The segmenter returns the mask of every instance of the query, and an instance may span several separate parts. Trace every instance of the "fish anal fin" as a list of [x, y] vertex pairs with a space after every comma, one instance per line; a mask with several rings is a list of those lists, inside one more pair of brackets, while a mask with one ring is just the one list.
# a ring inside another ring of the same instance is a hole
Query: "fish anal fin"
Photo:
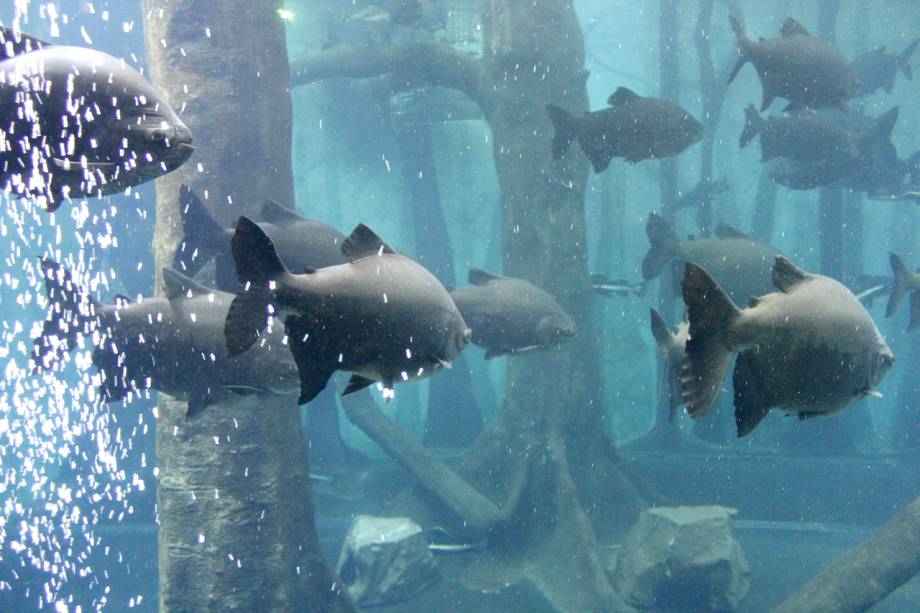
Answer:
[[375, 255], [390, 254], [397, 253], [374, 232], [367, 226], [363, 224], [359, 224], [341, 245], [341, 250], [344, 256], [349, 262], [353, 262], [362, 258]]
[[607, 101], [607, 105], [615, 107], [630, 103], [641, 98], [640, 96], [628, 88], [624, 87], [619, 87], [614, 93], [610, 95]]
[[789, 16], [782, 25], [780, 32], [782, 37], [786, 38], [797, 35], [810, 36], [809, 31], [796, 20]]
[[346, 396], [360, 391], [374, 384], [375, 381], [357, 374], [353, 374], [350, 379], [346, 387], [342, 393], [342, 396]]
[[777, 256], [774, 264], [772, 276], [772, 283], [776, 289], [785, 293], [797, 284], [801, 282], [810, 279], [811, 275], [795, 266], [789, 259], [783, 256]]
[[737, 358], [733, 378], [735, 417], [738, 438], [743, 437], [753, 431], [769, 412], [775, 402], [764, 385], [764, 367], [759, 360], [755, 351], [742, 351]]
[[187, 408], [186, 419], [191, 419], [203, 412], [209, 406], [215, 402], [215, 399], [208, 388], [205, 386], [190, 393]]
[[289, 315], [285, 320], [285, 328], [292, 354], [296, 363], [301, 384], [301, 391], [297, 404], [305, 404], [313, 400], [326, 386], [330, 378], [337, 369], [338, 362], [329, 341], [328, 335], [322, 333], [321, 326], [315, 321], [303, 316]]

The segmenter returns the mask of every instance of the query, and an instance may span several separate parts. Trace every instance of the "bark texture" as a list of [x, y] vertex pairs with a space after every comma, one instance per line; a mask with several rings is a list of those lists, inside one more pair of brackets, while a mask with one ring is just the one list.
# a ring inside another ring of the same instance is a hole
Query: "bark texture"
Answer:
[[773, 613], [857, 611], [869, 610], [896, 589], [920, 573], [920, 497], [885, 524], [880, 530], [867, 541], [858, 546], [812, 580], [775, 609]]
[[[354, 610], [322, 558], [314, 525], [307, 456], [295, 398], [230, 399], [212, 406], [195, 419], [186, 421], [184, 404], [161, 398], [157, 428], [160, 607], [162, 611]], [[169, 265], [180, 234], [177, 198], [180, 183], [187, 183], [203, 195], [214, 216], [226, 226], [241, 214], [254, 214], [265, 197], [292, 206], [291, 111], [284, 30], [276, 12], [281, 2], [225, 3], [202, 0], [143, 0], [147, 57], [151, 77], [195, 134], [196, 154], [186, 166], [157, 181], [157, 226], [154, 248], [158, 266]]]

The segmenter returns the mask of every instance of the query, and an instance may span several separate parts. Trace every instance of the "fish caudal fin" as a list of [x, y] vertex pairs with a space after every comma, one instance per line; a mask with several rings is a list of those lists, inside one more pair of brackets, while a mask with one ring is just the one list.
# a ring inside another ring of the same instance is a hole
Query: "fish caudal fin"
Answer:
[[647, 281], [657, 277], [665, 265], [675, 258], [680, 241], [669, 223], [662, 217], [652, 212], [647, 219], [646, 232], [650, 243], [650, 247], [642, 263], [642, 270], [643, 278]]
[[571, 144], [578, 136], [578, 126], [576, 118], [560, 107], [553, 105], [547, 105], [546, 109], [553, 125], [555, 132], [552, 143], [552, 151], [553, 159], [557, 160], [563, 157], [568, 150]]
[[236, 231], [231, 242], [231, 248], [236, 265], [241, 289], [231, 304], [225, 323], [225, 333], [229, 355], [234, 356], [243, 352], [255, 342], [268, 323], [269, 318], [273, 313], [273, 286], [287, 271], [279, 258], [271, 240], [258, 225], [245, 217], [240, 217]]
[[331, 345], [329, 333], [324, 333], [322, 325], [304, 316], [290, 315], [285, 318], [285, 329], [301, 382], [301, 391], [297, 404], [306, 404], [313, 400], [326, 386], [331, 377], [337, 369], [339, 354]]
[[749, 60], [748, 50], [750, 46], [751, 42], [746, 33], [742, 25], [734, 15], [729, 15], [729, 19], [737, 41], [739, 57], [730, 74], [728, 80], [729, 85], [734, 79], [740, 70]]
[[716, 401], [731, 362], [734, 350], [728, 343], [728, 335], [731, 324], [741, 315], [739, 310], [720, 286], [704, 269], [687, 261], [682, 285], [683, 297], [687, 307], [690, 326], [689, 336], [686, 347], [686, 355], [681, 378], [682, 396], [692, 417], [697, 418], [708, 412]]
[[98, 324], [101, 316], [101, 304], [84, 288], [76, 283], [71, 272], [55, 261], [44, 257], [41, 261], [41, 270], [49, 305], [49, 312], [39, 337], [35, 340], [31, 360], [33, 370], [43, 370], [51, 366], [57, 357], [72, 350], [76, 343], [78, 334], [91, 332], [92, 326]]
[[739, 140], [740, 148], [745, 148], [761, 131], [765, 122], [753, 105], [748, 105], [745, 110], [745, 125]]
[[898, 66], [904, 76], [910, 80], [912, 80], [912, 69], [910, 65], [910, 59], [920, 43], [920, 39], [916, 39], [902, 52], [898, 56]]
[[175, 254], [173, 268], [187, 275], [194, 275], [212, 258], [221, 254], [229, 254], [229, 244], [227, 238], [227, 231], [216, 221], [200, 199], [189, 186], [182, 184], [179, 193], [179, 210], [182, 222], [183, 234]]

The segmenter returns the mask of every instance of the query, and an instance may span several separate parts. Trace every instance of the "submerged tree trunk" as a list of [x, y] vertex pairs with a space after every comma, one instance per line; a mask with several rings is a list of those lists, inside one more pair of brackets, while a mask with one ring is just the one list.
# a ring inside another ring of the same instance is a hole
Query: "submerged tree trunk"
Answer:
[[[644, 502], [626, 476], [604, 428], [605, 411], [586, 257], [584, 203], [588, 161], [575, 146], [561, 162], [551, 160], [552, 127], [544, 106], [553, 103], [579, 115], [588, 109], [582, 33], [571, 0], [484, 0], [481, 5], [484, 46], [481, 60], [440, 44], [419, 42], [373, 49], [333, 48], [297, 62], [292, 73], [297, 84], [338, 76], [364, 78], [387, 74], [394, 91], [433, 83], [462, 90], [479, 104], [491, 129], [502, 206], [504, 273], [529, 280], [551, 292], [570, 313], [581, 331], [575, 340], [552, 351], [510, 359], [505, 401], [501, 410], [459, 462], [456, 472], [509, 517], [491, 530], [490, 546], [466, 568], [465, 581], [482, 589], [499, 589], [521, 579], [529, 579], [563, 610], [613, 610], [621, 605], [606, 576], [597, 540], [623, 532], [633, 522]], [[430, 476], [424, 462], [416, 476]]]
[[[354, 610], [322, 559], [314, 524], [307, 456], [294, 396], [221, 401], [192, 420], [185, 420], [185, 405], [160, 397], [157, 433], [160, 605], [162, 611], [253, 610]], [[240, 214], [253, 214], [265, 197], [292, 205], [291, 112], [284, 33], [276, 12], [281, 2], [219, 3], [201, 0], [144, 1], [146, 48], [151, 77], [195, 133], [196, 157], [181, 169], [157, 181], [156, 261], [161, 267], [170, 264], [180, 231], [177, 198], [179, 183], [187, 183], [200, 193], [208, 192], [207, 205], [224, 226]]]

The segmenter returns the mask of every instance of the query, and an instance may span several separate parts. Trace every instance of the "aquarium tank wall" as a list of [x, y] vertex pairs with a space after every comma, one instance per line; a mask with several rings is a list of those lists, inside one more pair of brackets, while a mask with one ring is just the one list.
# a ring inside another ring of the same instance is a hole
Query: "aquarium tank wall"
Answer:
[[773, 0], [253, 0], [243, 3], [190, 0], [10, 0], [0, 3], [0, 313], [0, 611], [97, 611], [905, 611], [920, 608], [920, 378], [920, 232], [919, 80], [920, 6], [911, 1]]

